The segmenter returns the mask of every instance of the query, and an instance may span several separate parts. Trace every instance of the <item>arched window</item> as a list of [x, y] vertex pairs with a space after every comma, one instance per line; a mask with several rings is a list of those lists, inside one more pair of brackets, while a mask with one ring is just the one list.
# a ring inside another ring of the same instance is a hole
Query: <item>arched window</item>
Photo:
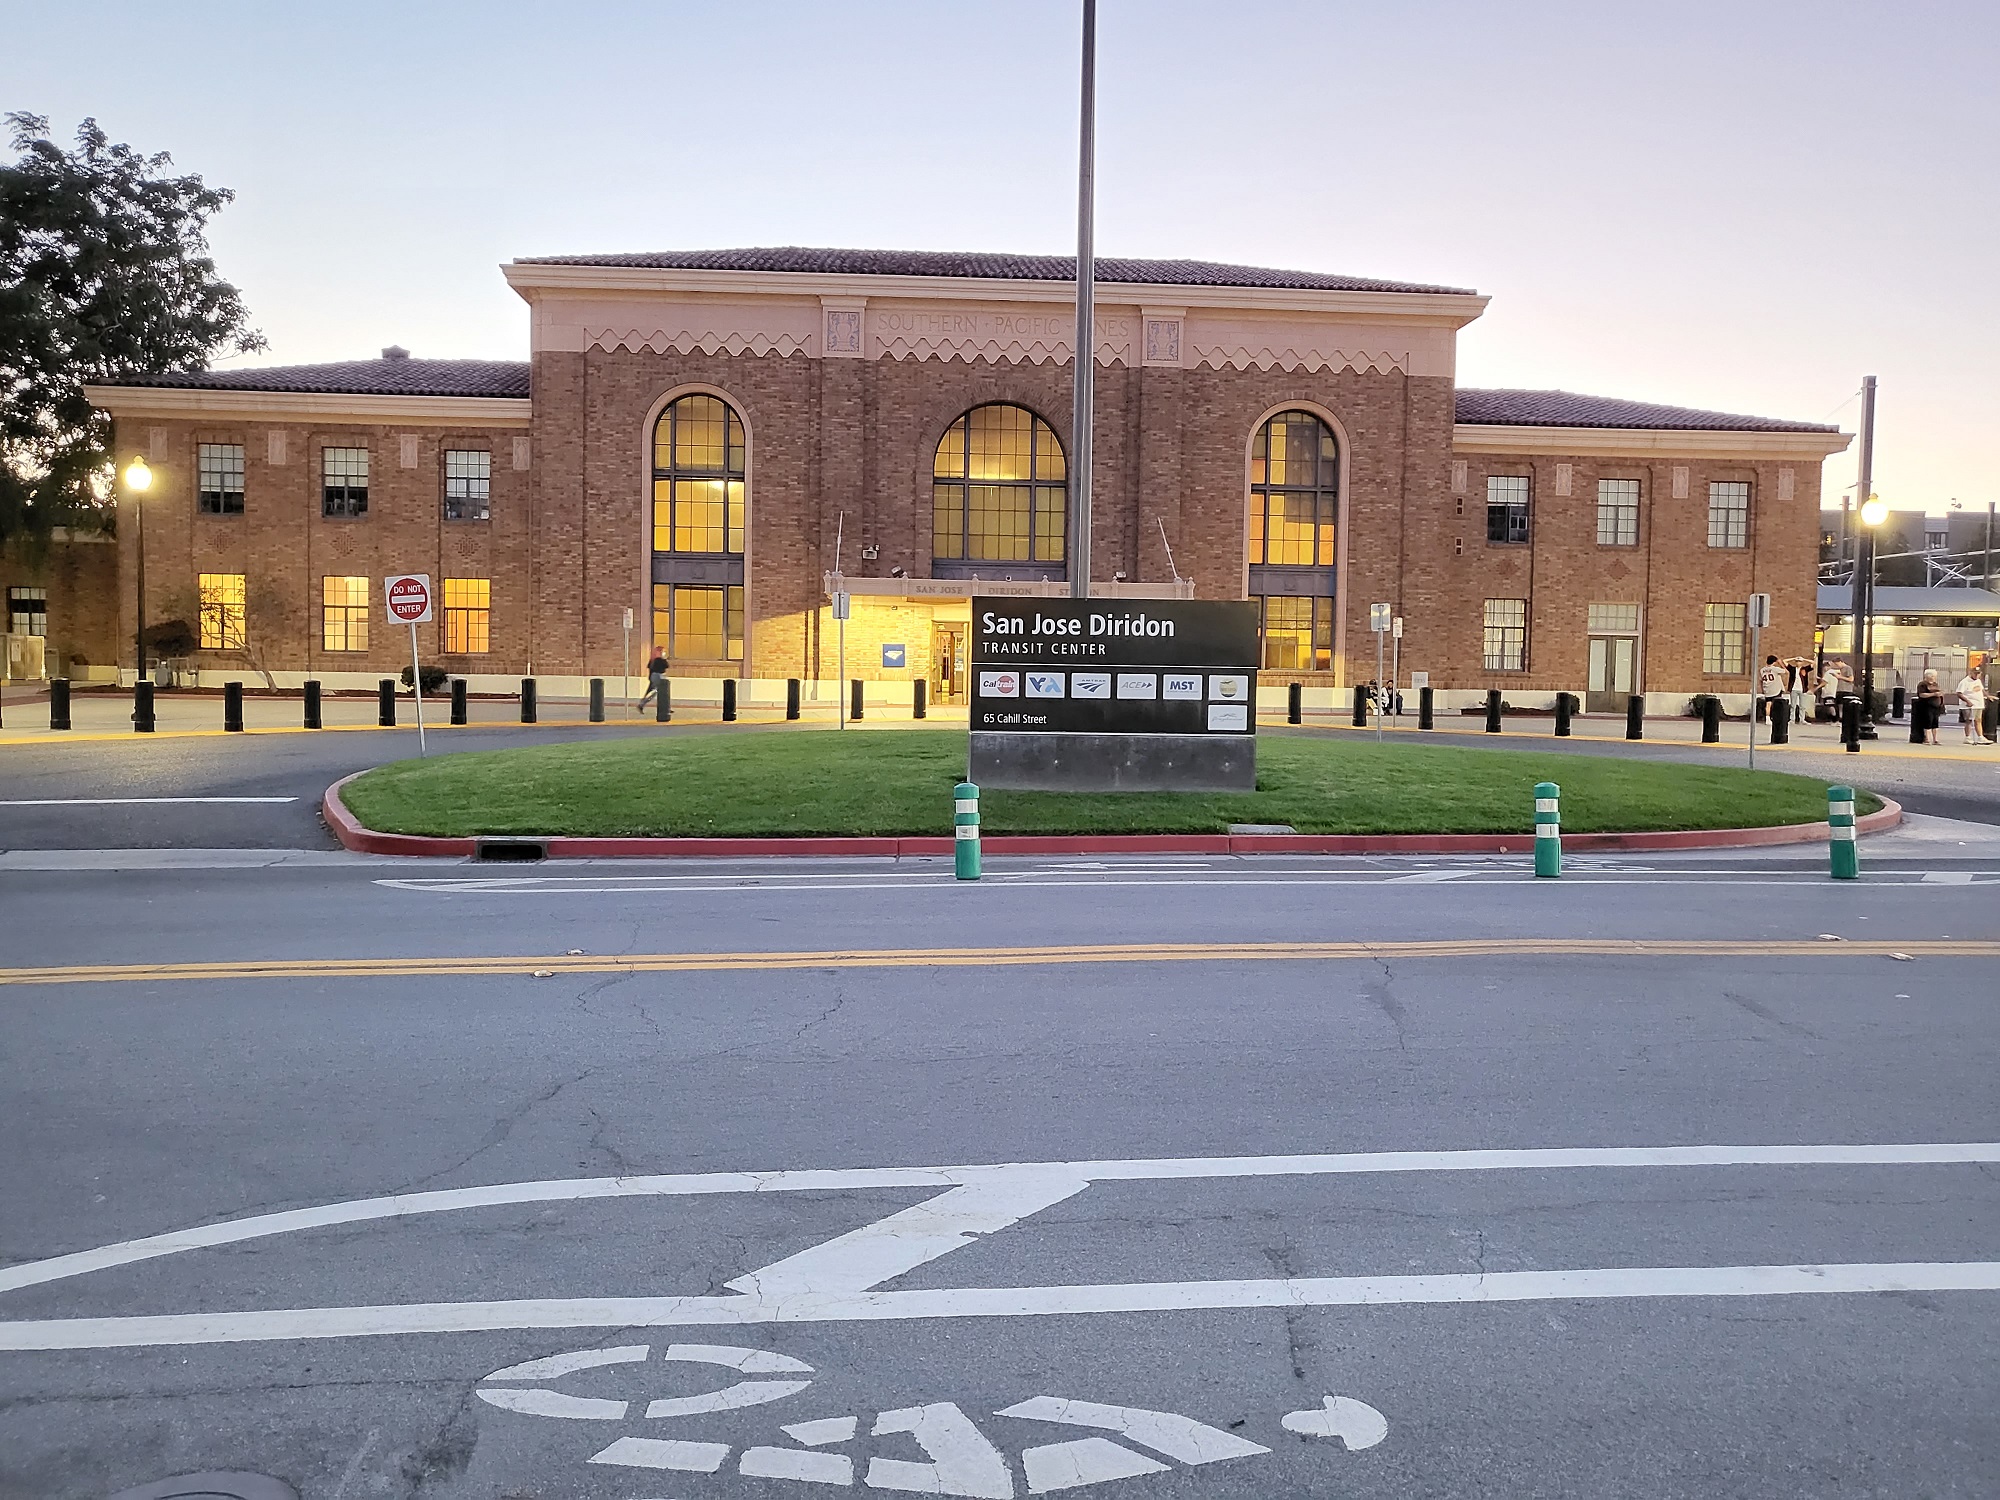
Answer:
[[1313, 413], [1295, 410], [1272, 416], [1257, 433], [1252, 451], [1249, 532], [1251, 565], [1331, 567], [1335, 564], [1335, 540], [1338, 509], [1338, 448], [1332, 431]]
[[744, 549], [745, 444], [742, 424], [734, 410], [718, 397], [693, 393], [670, 403], [657, 420], [654, 436], [653, 550], [657, 553], [741, 555]]
[[674, 662], [739, 662], [743, 655], [746, 443], [743, 422], [727, 402], [713, 395], [690, 394], [672, 401], [660, 414], [653, 433], [653, 648]]
[[1337, 550], [1339, 459], [1337, 440], [1326, 422], [1307, 410], [1289, 410], [1270, 417], [1258, 430], [1252, 444], [1247, 524], [1250, 596], [1259, 604], [1263, 665], [1270, 670], [1329, 671], [1332, 667]]
[[1067, 494], [1065, 456], [1050, 425], [1024, 407], [993, 403], [968, 412], [952, 425], [937, 448], [934, 466], [934, 558], [948, 560], [1060, 564], [1064, 558]]

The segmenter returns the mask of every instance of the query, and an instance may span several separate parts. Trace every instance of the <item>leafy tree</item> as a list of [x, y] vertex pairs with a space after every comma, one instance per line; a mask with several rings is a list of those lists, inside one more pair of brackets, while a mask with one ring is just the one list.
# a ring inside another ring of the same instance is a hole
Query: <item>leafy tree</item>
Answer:
[[7, 115], [17, 159], [0, 167], [0, 545], [16, 534], [43, 542], [54, 525], [109, 526], [111, 423], [84, 399], [82, 384], [126, 375], [204, 368], [216, 354], [261, 351], [267, 343], [250, 325], [237, 288], [219, 277], [205, 241], [206, 222], [234, 196], [194, 175], [169, 176], [169, 155], [142, 156], [125, 144], [112, 144], [92, 118], [81, 122], [72, 152], [50, 141], [48, 119], [23, 112]]

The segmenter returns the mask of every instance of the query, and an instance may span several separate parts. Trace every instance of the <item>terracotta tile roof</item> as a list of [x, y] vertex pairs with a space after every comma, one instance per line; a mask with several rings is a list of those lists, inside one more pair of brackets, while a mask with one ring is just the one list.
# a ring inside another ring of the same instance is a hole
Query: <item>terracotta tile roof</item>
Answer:
[[365, 395], [528, 398], [530, 391], [530, 367], [527, 362], [430, 359], [404, 357], [305, 365], [132, 375], [96, 383], [111, 386]]
[[[521, 258], [517, 264], [587, 266], [807, 274], [904, 276], [1070, 282], [1075, 278], [1075, 257], [977, 252], [894, 251], [832, 248], [772, 247]], [[1463, 288], [1185, 260], [1106, 258], [1095, 261], [1096, 279], [1101, 282], [1167, 286], [1203, 286], [1367, 292], [1473, 294]]]
[[1838, 426], [1730, 414], [1554, 390], [1460, 389], [1455, 392], [1455, 418], [1459, 424], [1708, 431], [1785, 432], [1838, 432]]

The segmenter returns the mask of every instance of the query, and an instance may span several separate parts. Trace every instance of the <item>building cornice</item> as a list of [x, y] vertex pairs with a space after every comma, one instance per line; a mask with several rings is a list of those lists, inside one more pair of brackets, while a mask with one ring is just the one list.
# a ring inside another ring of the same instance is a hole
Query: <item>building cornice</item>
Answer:
[[527, 398], [349, 394], [86, 384], [83, 388], [87, 400], [116, 417], [256, 421], [295, 424], [310, 422], [469, 428], [473, 427], [531, 427], [532, 401]]
[[1456, 424], [1453, 434], [1454, 452], [1518, 455], [1632, 457], [1696, 456], [1715, 459], [1766, 460], [1789, 459], [1817, 462], [1850, 446], [1852, 435], [1838, 432], [1596, 428], [1484, 424]]
[[[815, 301], [828, 298], [893, 298], [921, 301], [1073, 303], [1073, 284], [1022, 279], [724, 271], [511, 263], [501, 266], [510, 287], [532, 304], [537, 293], [633, 295], [657, 294], [795, 298]], [[1169, 297], [1176, 306], [1279, 313], [1303, 313], [1461, 328], [1481, 315], [1490, 299], [1478, 293], [1399, 293], [1097, 282], [1095, 292], [1097, 303], [1152, 307]]]

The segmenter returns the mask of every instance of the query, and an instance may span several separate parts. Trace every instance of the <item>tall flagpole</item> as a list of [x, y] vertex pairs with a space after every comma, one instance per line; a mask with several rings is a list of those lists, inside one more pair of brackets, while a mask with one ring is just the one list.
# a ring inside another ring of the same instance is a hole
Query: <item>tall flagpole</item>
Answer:
[[1068, 545], [1070, 597], [1089, 598], [1091, 544], [1091, 477], [1094, 392], [1093, 230], [1094, 226], [1094, 89], [1096, 0], [1083, 0], [1080, 143], [1078, 186], [1078, 244], [1076, 262], [1076, 316], [1074, 398], [1070, 468], [1071, 500]]

